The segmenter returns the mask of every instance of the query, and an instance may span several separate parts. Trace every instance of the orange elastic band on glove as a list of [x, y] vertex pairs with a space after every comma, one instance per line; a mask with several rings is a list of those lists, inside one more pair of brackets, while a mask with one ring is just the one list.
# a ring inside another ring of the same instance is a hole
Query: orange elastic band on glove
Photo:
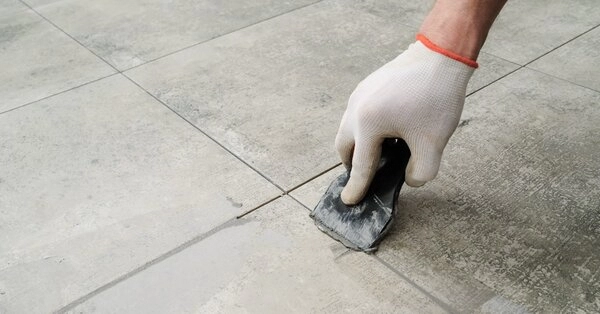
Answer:
[[415, 38], [428, 48], [434, 51], [465, 64], [469, 66], [474, 68], [478, 68], [478, 63], [475, 61], [457, 54], [451, 51], [445, 49], [438, 46], [432, 42], [422, 34], [417, 34]]

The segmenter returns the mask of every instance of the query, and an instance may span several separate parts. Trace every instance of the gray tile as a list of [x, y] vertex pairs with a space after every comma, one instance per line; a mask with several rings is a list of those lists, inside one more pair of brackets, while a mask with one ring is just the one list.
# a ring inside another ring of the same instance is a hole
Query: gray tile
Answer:
[[84, 48], [30, 10], [23, 6], [19, 6], [12, 1], [2, 2], [2, 11], [6, 6], [10, 14], [0, 13], [0, 69], [0, 112], [34, 101], [113, 73], [113, 69]]
[[[192, 122], [286, 189], [305, 181], [340, 162], [332, 144], [349, 95], [360, 80], [398, 54], [414, 40], [414, 30], [403, 26], [396, 21], [380, 18], [357, 9], [347, 1], [320, 3], [211, 41], [207, 43], [126, 72], [131, 77]], [[494, 66], [484, 69], [473, 81], [474, 86], [482, 86], [510, 71], [515, 65], [495, 59]]]
[[117, 75], [4, 114], [0, 115], [0, 251], [0, 313], [47, 313], [76, 299], [128, 272], [178, 245], [279, 194], [277, 189], [126, 79]]
[[600, 75], [599, 71], [600, 67], [600, 27], [599, 27], [586, 34], [561, 47], [529, 65], [529, 67], [570, 81], [596, 90], [600, 92]]
[[[498, 298], [522, 305], [536, 312], [557, 312], [564, 306], [566, 298], [579, 307], [598, 310], [598, 288], [589, 284], [592, 275], [571, 281], [571, 286], [553, 285], [571, 275], [559, 271], [547, 272], [535, 282], [527, 279], [529, 274], [544, 266], [548, 256], [564, 252], [564, 244], [584, 226], [600, 205], [599, 177], [600, 167], [595, 156], [600, 144], [597, 142], [600, 94], [530, 70], [522, 69], [468, 98], [463, 116], [468, 123], [457, 131], [446, 150], [440, 176], [422, 189], [405, 189], [401, 192], [398, 224], [381, 248], [379, 256], [452, 305], [469, 311], [480, 309], [489, 304], [486, 296], [470, 299], [473, 290], [487, 292], [497, 304]], [[599, 255], [598, 246], [587, 246], [577, 258], [594, 258]], [[596, 294], [583, 298], [572, 286], [582, 289], [596, 289]], [[446, 283], [463, 282], [455, 286]]]
[[354, 6], [370, 14], [389, 20], [393, 20], [405, 25], [410, 26], [416, 30], [420, 27], [424, 19], [435, 3], [435, 0], [424, 0], [420, 1], [402, 0], [363, 0], [359, 1], [355, 1]]
[[156, 0], [138, 0], [125, 2], [117, 0], [96, 1], [92, 0], [83, 1], [75, 0], [27, 0], [35, 9], [111, 64], [121, 70], [135, 66], [177, 50], [212, 38], [311, 3], [316, 0], [284, 1], [263, 0], [259, 1], [199, 1], [191, 0], [167, 2]]
[[522, 65], [535, 59], [595, 26], [600, 25], [600, 7], [597, 0], [582, 0], [572, 1], [550, 0], [531, 0], [527, 1], [508, 1], [492, 28], [482, 51], [484, 51]]
[[[574, 311], [599, 312], [600, 290], [596, 279], [600, 254], [598, 222], [600, 218], [600, 168], [596, 156], [600, 144], [597, 140], [600, 94], [527, 69], [522, 69], [468, 98], [463, 116], [468, 123], [457, 130], [446, 150], [441, 171], [437, 179], [418, 189], [404, 187], [400, 195], [396, 224], [376, 254], [415, 282], [459, 312], [545, 312]], [[333, 178], [343, 171], [340, 166], [290, 193], [308, 207], [313, 208]]]
[[[557, 303], [562, 305], [561, 312], [566, 313], [598, 313], [600, 306], [598, 302], [600, 294], [600, 283], [597, 279], [600, 274], [600, 254], [598, 254], [598, 247], [600, 243], [600, 212], [596, 211], [588, 215], [589, 220], [580, 224], [577, 230], [570, 239], [563, 244], [556, 254], [550, 255], [540, 261], [530, 273], [524, 275], [523, 280], [538, 290], [554, 297]], [[566, 290], [570, 291], [569, 295], [560, 293]], [[516, 290], [516, 295], [522, 292]], [[523, 296], [531, 298], [536, 296]]]
[[414, 287], [401, 279], [369, 255], [347, 251], [315, 228], [306, 211], [288, 197], [283, 197], [224, 228], [208, 238], [93, 297], [70, 312], [77, 313], [250, 313], [440, 313], [445, 311]]

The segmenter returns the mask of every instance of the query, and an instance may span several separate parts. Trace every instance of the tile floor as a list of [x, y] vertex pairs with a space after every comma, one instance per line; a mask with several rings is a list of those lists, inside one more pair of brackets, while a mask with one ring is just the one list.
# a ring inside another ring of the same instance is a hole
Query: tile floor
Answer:
[[0, 0], [0, 298], [0, 313], [529, 313], [600, 313], [600, 72], [600, 7], [595, 0], [510, 1], [494, 27], [479, 59], [481, 66], [471, 80], [462, 123], [448, 145], [439, 177], [420, 189], [405, 188], [400, 195], [397, 224], [375, 255], [351, 252], [316, 229], [308, 215], [332, 179], [342, 171], [332, 142], [348, 96], [361, 79], [406, 48], [433, 1], [349, 0], [268, 1], [48, 0]]

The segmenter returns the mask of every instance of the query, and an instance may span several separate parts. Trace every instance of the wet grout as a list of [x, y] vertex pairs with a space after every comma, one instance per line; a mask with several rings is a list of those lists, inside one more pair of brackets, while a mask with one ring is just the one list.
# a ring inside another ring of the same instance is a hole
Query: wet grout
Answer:
[[329, 172], [342, 164], [341, 162], [340, 162], [332, 166], [312, 177], [286, 191], [285, 194], [288, 194], [307, 184], [317, 178]]
[[285, 194], [281, 194], [262, 203], [249, 210], [248, 210], [237, 216], [236, 215], [236, 219], [240, 219], [269, 204], [285, 196]]

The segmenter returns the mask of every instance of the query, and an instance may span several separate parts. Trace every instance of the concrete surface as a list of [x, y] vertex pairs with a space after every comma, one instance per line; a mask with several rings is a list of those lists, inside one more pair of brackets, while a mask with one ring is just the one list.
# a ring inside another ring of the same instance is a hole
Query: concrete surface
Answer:
[[332, 179], [343, 171], [332, 143], [350, 91], [364, 77], [407, 47], [432, 2], [327, 0], [319, 1], [146, 1], [0, 0], [0, 297], [0, 313], [309, 313], [313, 312], [388, 313], [600, 313], [600, 164], [597, 157], [600, 146], [600, 83], [598, 45], [600, 9], [595, 0], [510, 1], [493, 28], [470, 86], [461, 125], [445, 152], [439, 177], [420, 189], [404, 188], [398, 204], [396, 225], [375, 255], [351, 252], [316, 229], [308, 215]]
[[6, 4], [6, 8], [0, 14], [0, 69], [0, 82], [0, 113], [17, 107], [106, 76], [117, 72], [96, 57], [85, 48], [76, 43], [65, 34], [26, 7]]

